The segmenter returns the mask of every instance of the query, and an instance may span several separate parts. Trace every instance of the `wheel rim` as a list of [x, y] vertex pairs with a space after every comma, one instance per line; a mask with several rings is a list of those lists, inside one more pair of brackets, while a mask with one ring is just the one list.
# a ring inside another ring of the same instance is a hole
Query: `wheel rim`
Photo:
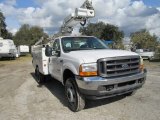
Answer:
[[72, 106], [75, 106], [76, 104], [76, 96], [75, 91], [72, 85], [68, 85], [70, 86], [67, 86], [66, 95], [69, 102]]

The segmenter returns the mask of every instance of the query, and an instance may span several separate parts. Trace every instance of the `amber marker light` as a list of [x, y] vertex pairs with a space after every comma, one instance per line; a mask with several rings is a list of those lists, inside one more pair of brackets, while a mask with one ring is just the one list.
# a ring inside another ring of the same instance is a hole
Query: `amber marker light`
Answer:
[[140, 57], [140, 63], [139, 68], [141, 72], [144, 70], [144, 66], [143, 59], [144, 58]]
[[84, 64], [80, 65], [79, 70], [79, 75], [83, 77], [97, 76], [97, 64], [95, 63], [91, 63], [89, 64]]

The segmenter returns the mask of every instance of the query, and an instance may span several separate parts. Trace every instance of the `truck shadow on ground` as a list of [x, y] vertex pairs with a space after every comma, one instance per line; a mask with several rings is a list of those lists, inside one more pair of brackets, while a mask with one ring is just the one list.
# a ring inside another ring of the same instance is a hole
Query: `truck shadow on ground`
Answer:
[[[65, 99], [64, 91], [64, 87], [60, 82], [49, 77], [46, 81], [45, 79], [45, 82], [42, 84], [36, 86], [40, 88], [42, 87], [46, 87], [59, 101], [65, 106], [67, 106], [67, 101]], [[31, 73], [32, 76], [37, 83], [37, 79], [34, 73]]]
[[108, 98], [97, 100], [88, 100], [86, 101], [86, 105], [85, 109], [88, 109], [97, 107], [105, 105], [116, 102], [120, 100], [125, 98], [126, 97], [122, 95], [120, 96], [119, 96]]
[[[64, 87], [60, 82], [51, 78], [49, 78], [49, 79], [45, 81], [42, 85], [38, 85], [37, 87], [42, 88], [40, 87], [45, 87], [60, 101], [63, 105], [67, 107], [68, 106], [66, 98], [65, 99]], [[118, 96], [110, 98], [103, 99], [97, 100], [86, 100], [86, 104], [85, 109], [88, 109], [98, 107], [100, 106], [109, 104], [120, 100], [125, 98], [126, 96], [124, 95], [120, 95], [122, 96]], [[37, 83], [36, 76], [33, 74], [35, 73], [31, 73], [32, 76]]]
[[14, 61], [16, 59], [10, 58], [0, 58], [0, 61]]

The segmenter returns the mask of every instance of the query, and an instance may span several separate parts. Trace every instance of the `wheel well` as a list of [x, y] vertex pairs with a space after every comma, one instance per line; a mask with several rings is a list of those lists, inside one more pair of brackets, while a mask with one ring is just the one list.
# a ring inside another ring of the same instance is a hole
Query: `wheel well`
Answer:
[[73, 72], [68, 69], [66, 69], [63, 74], [63, 84], [65, 84], [66, 80], [71, 77], [75, 78], [74, 77], [74, 76]]

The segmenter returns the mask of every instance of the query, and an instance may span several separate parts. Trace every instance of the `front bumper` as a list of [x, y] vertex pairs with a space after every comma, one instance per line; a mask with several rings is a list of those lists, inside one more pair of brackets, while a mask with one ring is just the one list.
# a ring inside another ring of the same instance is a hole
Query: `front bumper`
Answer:
[[147, 70], [145, 69], [143, 72], [131, 75], [121, 77], [103, 78], [98, 76], [94, 77], [84, 77], [76, 76], [76, 82], [80, 91], [86, 98], [91, 99], [100, 99], [114, 96], [119, 95], [120, 95], [131, 92], [139, 88], [141, 88], [144, 83], [145, 83]]

